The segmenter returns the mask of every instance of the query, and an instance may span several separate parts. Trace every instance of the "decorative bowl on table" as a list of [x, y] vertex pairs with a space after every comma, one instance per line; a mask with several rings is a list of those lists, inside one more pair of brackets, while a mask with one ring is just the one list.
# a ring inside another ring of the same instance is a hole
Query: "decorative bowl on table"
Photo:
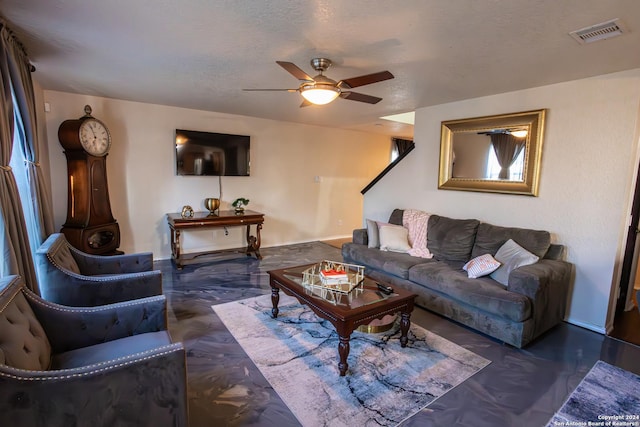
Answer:
[[220, 204], [220, 200], [217, 198], [206, 198], [204, 202], [205, 206], [205, 207], [208, 211], [209, 209], [210, 215], [216, 215], [216, 212], [219, 208]]

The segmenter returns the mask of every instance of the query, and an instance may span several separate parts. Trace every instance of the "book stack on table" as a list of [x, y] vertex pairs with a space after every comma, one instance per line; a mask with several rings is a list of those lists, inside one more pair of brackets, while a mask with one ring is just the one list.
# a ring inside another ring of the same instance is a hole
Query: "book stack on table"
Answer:
[[334, 285], [348, 282], [349, 278], [346, 271], [342, 270], [330, 269], [324, 269], [326, 270], [321, 270], [319, 275], [322, 283], [325, 285]]

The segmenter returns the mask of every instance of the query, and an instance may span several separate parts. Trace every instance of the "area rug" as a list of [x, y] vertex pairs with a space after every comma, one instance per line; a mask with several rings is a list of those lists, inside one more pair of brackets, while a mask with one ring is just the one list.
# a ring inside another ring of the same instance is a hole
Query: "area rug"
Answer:
[[640, 376], [598, 360], [560, 409], [549, 422], [547, 426], [555, 427], [560, 426], [640, 426]]
[[296, 300], [281, 293], [278, 319], [271, 318], [271, 299], [268, 295], [212, 306], [215, 312], [303, 426], [395, 426], [416, 413], [488, 365], [489, 361], [416, 325], [411, 324], [408, 347], [401, 348], [399, 341], [400, 334], [398, 324], [385, 333], [373, 334], [354, 332], [351, 337], [347, 376], [340, 377], [338, 367], [338, 336], [330, 322], [318, 318], [308, 307], [299, 304]]

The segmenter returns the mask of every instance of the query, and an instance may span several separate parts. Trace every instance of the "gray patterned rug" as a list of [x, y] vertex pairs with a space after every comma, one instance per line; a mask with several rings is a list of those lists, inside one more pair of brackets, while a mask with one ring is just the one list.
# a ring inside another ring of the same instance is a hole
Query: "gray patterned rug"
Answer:
[[340, 377], [338, 369], [338, 336], [331, 324], [319, 318], [306, 307], [299, 304], [296, 300], [281, 293], [278, 319], [271, 318], [271, 301], [268, 295], [212, 306], [215, 312], [303, 426], [396, 426], [489, 364], [487, 360], [412, 323], [409, 333], [409, 344], [405, 349], [400, 346], [398, 325], [386, 333], [372, 334], [353, 332], [350, 343], [349, 368], [346, 377]]
[[598, 360], [548, 424], [547, 427], [570, 426], [640, 426], [640, 376]]

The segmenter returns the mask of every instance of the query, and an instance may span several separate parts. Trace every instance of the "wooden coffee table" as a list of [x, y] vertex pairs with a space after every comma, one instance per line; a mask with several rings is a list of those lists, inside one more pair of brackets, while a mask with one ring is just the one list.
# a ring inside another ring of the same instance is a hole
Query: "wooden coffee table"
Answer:
[[278, 314], [279, 293], [281, 289], [287, 294], [296, 298], [300, 303], [308, 306], [316, 315], [331, 322], [338, 334], [339, 338], [338, 351], [340, 376], [344, 376], [348, 368], [347, 361], [350, 349], [350, 337], [352, 332], [361, 325], [365, 325], [376, 319], [380, 319], [389, 314], [400, 313], [401, 346], [406, 347], [408, 340], [407, 334], [410, 326], [410, 317], [414, 307], [414, 300], [417, 295], [400, 288], [395, 288], [393, 294], [386, 295], [378, 290], [376, 281], [366, 276], [364, 280], [364, 290], [360, 291], [353, 290], [350, 295], [342, 295], [334, 301], [322, 298], [312, 290], [302, 286], [302, 271], [312, 265], [295, 267], [269, 271], [272, 303], [272, 315], [275, 319]]

